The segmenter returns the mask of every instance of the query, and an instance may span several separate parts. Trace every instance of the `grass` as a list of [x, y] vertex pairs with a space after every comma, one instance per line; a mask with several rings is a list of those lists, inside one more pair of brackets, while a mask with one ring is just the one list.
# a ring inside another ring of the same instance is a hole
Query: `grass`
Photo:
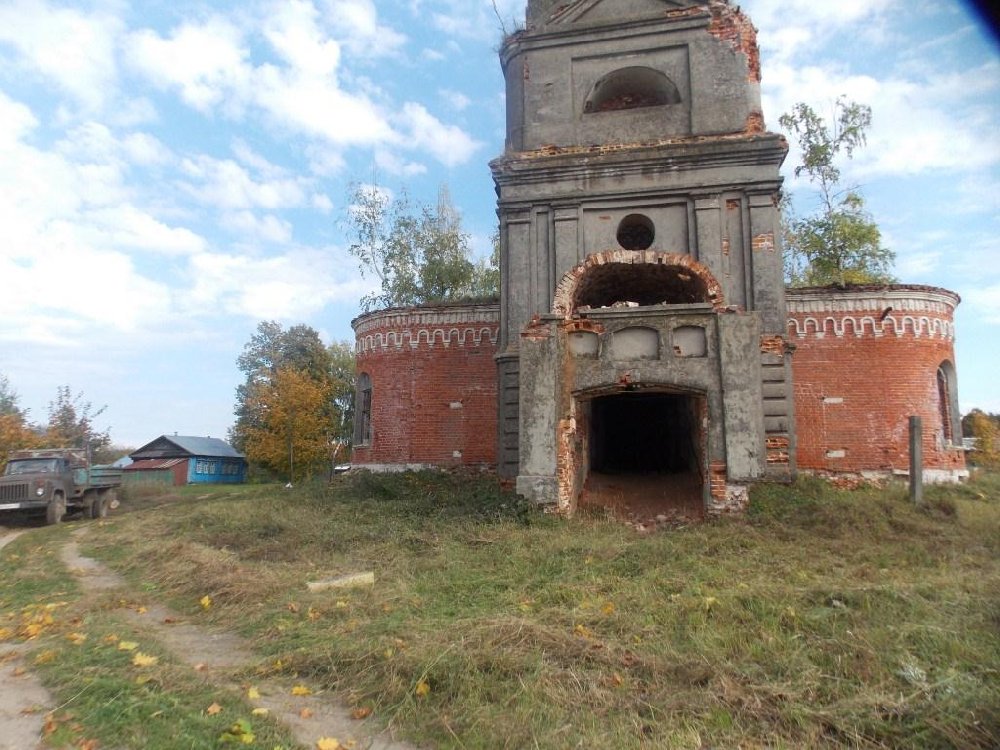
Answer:
[[[140, 508], [92, 529], [86, 549], [129, 577], [137, 602], [162, 600], [194, 619], [233, 628], [250, 639], [271, 669], [313, 679], [348, 703], [374, 709], [377, 717], [424, 747], [461, 748], [677, 747], [996, 747], [1000, 737], [1000, 475], [987, 475], [962, 487], [928, 488], [926, 508], [912, 508], [902, 488], [839, 491], [818, 480], [755, 487], [748, 516], [644, 536], [597, 514], [566, 520], [537, 513], [488, 478], [422, 473], [390, 476], [350, 475], [313, 487], [186, 488], [165, 499], [152, 496], [129, 500]], [[193, 720], [204, 700], [178, 671], [176, 682], [159, 685], [144, 710], [191, 718], [190, 736], [219, 736]], [[37, 582], [21, 581], [1, 604], [9, 613], [34, 598], [74, 597], [36, 565]], [[0, 555], [11, 572], [26, 561], [9, 555], [46, 555], [61, 533], [42, 528], [31, 543], [19, 540]], [[375, 571], [375, 588], [309, 593], [306, 582], [362, 571]], [[86, 672], [75, 664], [61, 679], [53, 667], [42, 665], [43, 675], [65, 695], [81, 688], [71, 676]], [[98, 659], [96, 668], [113, 676], [121, 670]], [[207, 594], [215, 604], [205, 612], [197, 602]], [[73, 710], [85, 727], [87, 710]]]

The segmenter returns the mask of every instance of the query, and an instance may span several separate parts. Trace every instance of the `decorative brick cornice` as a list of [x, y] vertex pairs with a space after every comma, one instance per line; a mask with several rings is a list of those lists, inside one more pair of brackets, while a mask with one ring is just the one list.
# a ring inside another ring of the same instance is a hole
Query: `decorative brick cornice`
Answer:
[[402, 308], [380, 311], [361, 316], [351, 322], [356, 336], [356, 350], [360, 354], [388, 349], [450, 347], [477, 347], [488, 345], [495, 348], [499, 334], [499, 306], [492, 303], [447, 306]]
[[942, 288], [918, 285], [888, 285], [840, 288], [831, 287], [788, 290], [787, 297], [789, 336], [799, 338], [852, 338], [911, 337], [953, 341], [955, 336], [954, 312], [961, 299], [958, 295]]

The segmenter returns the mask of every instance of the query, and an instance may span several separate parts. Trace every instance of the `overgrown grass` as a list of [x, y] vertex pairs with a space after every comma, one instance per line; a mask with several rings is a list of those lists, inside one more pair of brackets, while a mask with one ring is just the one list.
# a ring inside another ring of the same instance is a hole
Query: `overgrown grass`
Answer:
[[[127, 575], [142, 598], [161, 599], [192, 617], [231, 627], [252, 639], [272, 669], [311, 677], [352, 704], [375, 708], [376, 716], [426, 747], [468, 748], [671, 747], [996, 747], [1000, 742], [1000, 480], [994, 474], [959, 488], [928, 488], [927, 508], [912, 508], [903, 489], [839, 491], [818, 480], [755, 488], [748, 517], [641, 536], [622, 524], [593, 515], [567, 520], [536, 513], [488, 478], [430, 474], [348, 475], [329, 486], [187, 489], [159, 506], [120, 515], [91, 533], [89, 550]], [[376, 576], [375, 588], [309, 593], [305, 582], [371, 569]], [[197, 603], [207, 594], [215, 604], [206, 612]]]

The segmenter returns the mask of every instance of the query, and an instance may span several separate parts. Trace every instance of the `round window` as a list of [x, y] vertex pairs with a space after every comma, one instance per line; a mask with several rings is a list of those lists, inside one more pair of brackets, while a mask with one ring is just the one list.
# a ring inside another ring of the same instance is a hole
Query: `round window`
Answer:
[[619, 224], [616, 237], [619, 244], [625, 250], [646, 250], [652, 246], [655, 236], [655, 229], [652, 221], [646, 216], [639, 214], [632, 214], [625, 217]]

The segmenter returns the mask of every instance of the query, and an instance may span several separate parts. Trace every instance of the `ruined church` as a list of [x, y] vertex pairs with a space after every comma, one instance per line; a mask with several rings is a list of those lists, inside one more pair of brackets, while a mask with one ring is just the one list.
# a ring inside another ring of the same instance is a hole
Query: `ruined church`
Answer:
[[355, 319], [358, 387], [353, 463], [376, 470], [463, 466], [494, 467], [523, 497], [567, 513], [584, 503], [712, 515], [744, 509], [750, 482], [789, 478], [800, 470], [857, 476], [892, 476], [908, 467], [907, 417], [923, 416], [925, 471], [929, 479], [953, 479], [964, 475], [954, 361], [954, 312], [959, 297], [944, 289], [913, 285], [785, 290], [783, 279], [778, 206], [787, 141], [766, 129], [760, 98], [760, 62], [754, 26], [739, 8], [721, 0], [528, 0], [525, 29], [506, 38], [499, 55], [506, 83], [507, 118], [505, 151], [490, 164], [499, 201], [501, 290], [499, 304], [458, 304], [377, 311]]

